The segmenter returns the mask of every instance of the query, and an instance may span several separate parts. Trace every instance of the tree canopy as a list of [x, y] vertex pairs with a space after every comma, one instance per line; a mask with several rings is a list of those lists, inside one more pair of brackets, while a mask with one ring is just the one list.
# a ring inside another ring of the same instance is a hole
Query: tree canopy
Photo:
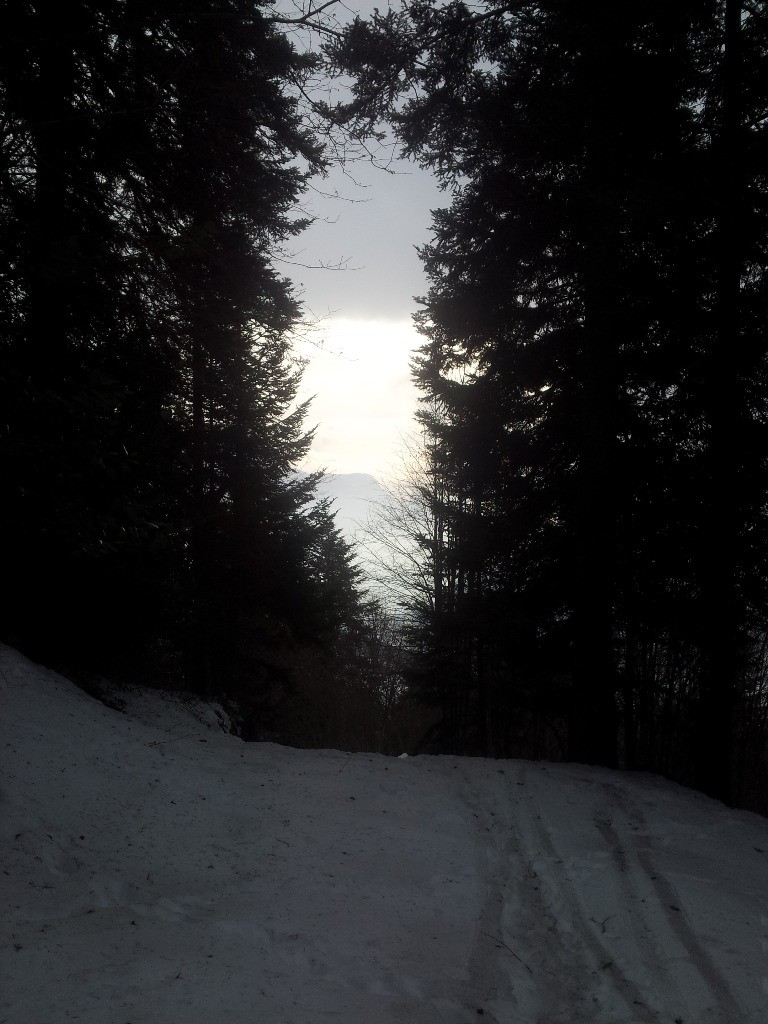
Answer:
[[2, 5], [0, 32], [2, 318], [0, 421], [2, 628], [4, 638], [41, 657], [91, 672], [142, 671], [143, 677], [246, 697], [289, 686], [285, 659], [297, 645], [334, 645], [342, 619], [355, 616], [362, 600], [348, 550], [314, 493], [316, 478], [295, 472], [311, 442], [295, 399], [301, 371], [289, 343], [302, 311], [292, 284], [275, 270], [274, 257], [306, 224], [296, 207], [307, 181], [326, 166], [325, 144], [302, 104], [302, 93], [320, 58], [294, 48], [274, 10], [254, 0], [32, 2]]
[[731, 0], [571, 4], [561, 0], [435, 4], [411, 0], [401, 8], [355, 22], [329, 52], [357, 84], [346, 115], [363, 132], [388, 119], [408, 153], [435, 172], [452, 193], [451, 206], [434, 214], [433, 239], [421, 250], [430, 285], [417, 320], [425, 340], [413, 371], [423, 397], [422, 424], [427, 438], [424, 488], [433, 498], [435, 532], [423, 545], [434, 570], [434, 594], [424, 605], [418, 682], [442, 707], [447, 745], [470, 752], [508, 753], [544, 750], [579, 760], [667, 769], [728, 800], [732, 795], [734, 740], [747, 713], [765, 622], [765, 342], [765, 208], [766, 22], [764, 7]]

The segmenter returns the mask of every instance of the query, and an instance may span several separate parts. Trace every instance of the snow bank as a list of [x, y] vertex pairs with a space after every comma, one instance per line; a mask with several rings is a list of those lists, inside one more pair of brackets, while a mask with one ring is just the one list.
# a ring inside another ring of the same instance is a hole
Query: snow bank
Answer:
[[570, 766], [427, 757], [400, 759], [244, 743], [224, 731], [227, 723], [216, 709], [140, 691], [122, 692], [123, 712], [99, 703], [65, 680], [3, 647], [0, 651], [2, 900], [4, 908], [0, 963], [0, 1020], [5, 1024], [246, 1024], [466, 1024], [481, 1019], [500, 1024], [674, 1024], [764, 1024], [768, 1013], [768, 821], [732, 811], [665, 782]]

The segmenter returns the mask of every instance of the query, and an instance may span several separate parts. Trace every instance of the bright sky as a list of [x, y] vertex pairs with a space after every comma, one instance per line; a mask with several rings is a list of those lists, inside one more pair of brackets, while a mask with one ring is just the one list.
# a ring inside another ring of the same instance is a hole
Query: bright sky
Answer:
[[400, 436], [411, 430], [417, 395], [410, 382], [410, 353], [421, 343], [410, 321], [418, 306], [413, 298], [427, 289], [416, 247], [430, 240], [431, 209], [447, 204], [448, 197], [439, 191], [431, 175], [403, 161], [393, 164], [394, 174], [365, 163], [354, 164], [347, 175], [337, 168], [308, 194], [306, 207], [318, 220], [293, 243], [293, 256], [278, 265], [279, 270], [294, 281], [308, 313], [320, 322], [312, 342], [298, 341], [296, 353], [308, 360], [301, 397], [315, 396], [307, 424], [319, 424], [313, 449], [303, 469], [325, 469], [333, 473], [364, 472], [385, 480], [396, 463]]
[[302, 397], [314, 396], [307, 422], [317, 427], [313, 448], [304, 468], [326, 470], [331, 473], [366, 472], [383, 482], [392, 475], [401, 436], [411, 427], [416, 404], [416, 392], [410, 380], [409, 362], [412, 351], [420, 342], [410, 322], [340, 318], [329, 320], [327, 327], [319, 330], [311, 343], [302, 342], [299, 347], [308, 362], [303, 381]]

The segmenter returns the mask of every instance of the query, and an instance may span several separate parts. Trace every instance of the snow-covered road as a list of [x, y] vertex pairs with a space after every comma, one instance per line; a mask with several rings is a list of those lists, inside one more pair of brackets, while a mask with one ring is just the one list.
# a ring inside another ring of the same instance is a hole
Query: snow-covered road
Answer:
[[212, 709], [139, 691], [123, 692], [124, 712], [102, 705], [61, 678], [0, 648], [0, 824], [3, 927], [0, 945], [0, 1024], [326, 1024], [469, 1024], [480, 1019], [498, 1024], [764, 1024], [768, 1019], [768, 820], [719, 805], [659, 779], [570, 766], [441, 757], [394, 758], [334, 751], [299, 751], [268, 744], [245, 744], [222, 731]]
[[[764, 977], [754, 977], [757, 999], [752, 1007], [740, 998], [743, 989], [739, 974], [750, 969], [749, 924], [756, 925], [758, 907], [766, 908], [765, 863], [760, 878], [745, 878], [743, 887], [735, 886], [731, 824], [721, 821], [719, 837], [714, 812], [730, 817], [707, 801], [651, 778], [633, 779], [595, 770], [515, 762], [492, 773], [478, 773], [472, 761], [455, 766], [464, 777], [469, 805], [478, 816], [485, 865], [485, 896], [476, 943], [485, 937], [484, 947], [473, 954], [474, 963], [492, 965], [488, 983], [495, 992], [494, 1013], [499, 1021], [632, 1021], [739, 1022], [768, 1008]], [[739, 933], [748, 955], [741, 959], [735, 939]]]

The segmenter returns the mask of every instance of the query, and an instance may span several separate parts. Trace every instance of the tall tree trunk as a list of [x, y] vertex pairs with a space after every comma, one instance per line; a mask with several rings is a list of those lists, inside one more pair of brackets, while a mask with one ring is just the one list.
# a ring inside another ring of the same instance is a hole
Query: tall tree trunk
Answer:
[[191, 463], [191, 527], [189, 552], [192, 574], [192, 634], [190, 648], [192, 656], [188, 670], [191, 683], [198, 692], [207, 692], [211, 677], [211, 648], [209, 602], [211, 584], [207, 567], [208, 534], [206, 483], [207, 478], [205, 392], [206, 353], [199, 332], [192, 340], [192, 375], [191, 382], [192, 404]]
[[578, 481], [574, 525], [576, 574], [573, 583], [572, 652], [573, 684], [568, 756], [573, 760], [612, 766], [618, 765], [617, 744], [616, 669], [614, 655], [614, 616], [616, 581], [617, 453], [618, 347], [622, 339], [619, 294], [619, 159], [617, 133], [621, 115], [617, 108], [619, 45], [618, 16], [597, 6], [583, 21], [583, 68], [585, 90], [587, 151], [583, 186], [585, 216], [582, 223], [584, 320], [582, 349], [579, 353], [580, 417]]
[[734, 718], [737, 683], [744, 657], [744, 603], [739, 582], [747, 511], [744, 495], [746, 407], [739, 355], [741, 340], [740, 294], [743, 259], [740, 227], [743, 214], [744, 157], [741, 121], [741, 0], [726, 0], [724, 11], [724, 43], [719, 137], [715, 143], [717, 200], [719, 204], [717, 288], [712, 350], [705, 376], [705, 398], [709, 431], [705, 507], [700, 555], [702, 651], [699, 708], [696, 739], [696, 781], [702, 790], [727, 803], [731, 803]]
[[584, 389], [582, 446], [574, 537], [576, 545], [573, 613], [572, 617], [573, 685], [568, 754], [571, 760], [617, 766], [617, 745], [616, 670], [614, 660], [615, 538], [615, 495], [611, 492], [616, 462], [613, 437], [611, 359], [609, 350], [612, 340], [608, 322], [597, 323], [595, 318], [588, 333], [590, 367]]

